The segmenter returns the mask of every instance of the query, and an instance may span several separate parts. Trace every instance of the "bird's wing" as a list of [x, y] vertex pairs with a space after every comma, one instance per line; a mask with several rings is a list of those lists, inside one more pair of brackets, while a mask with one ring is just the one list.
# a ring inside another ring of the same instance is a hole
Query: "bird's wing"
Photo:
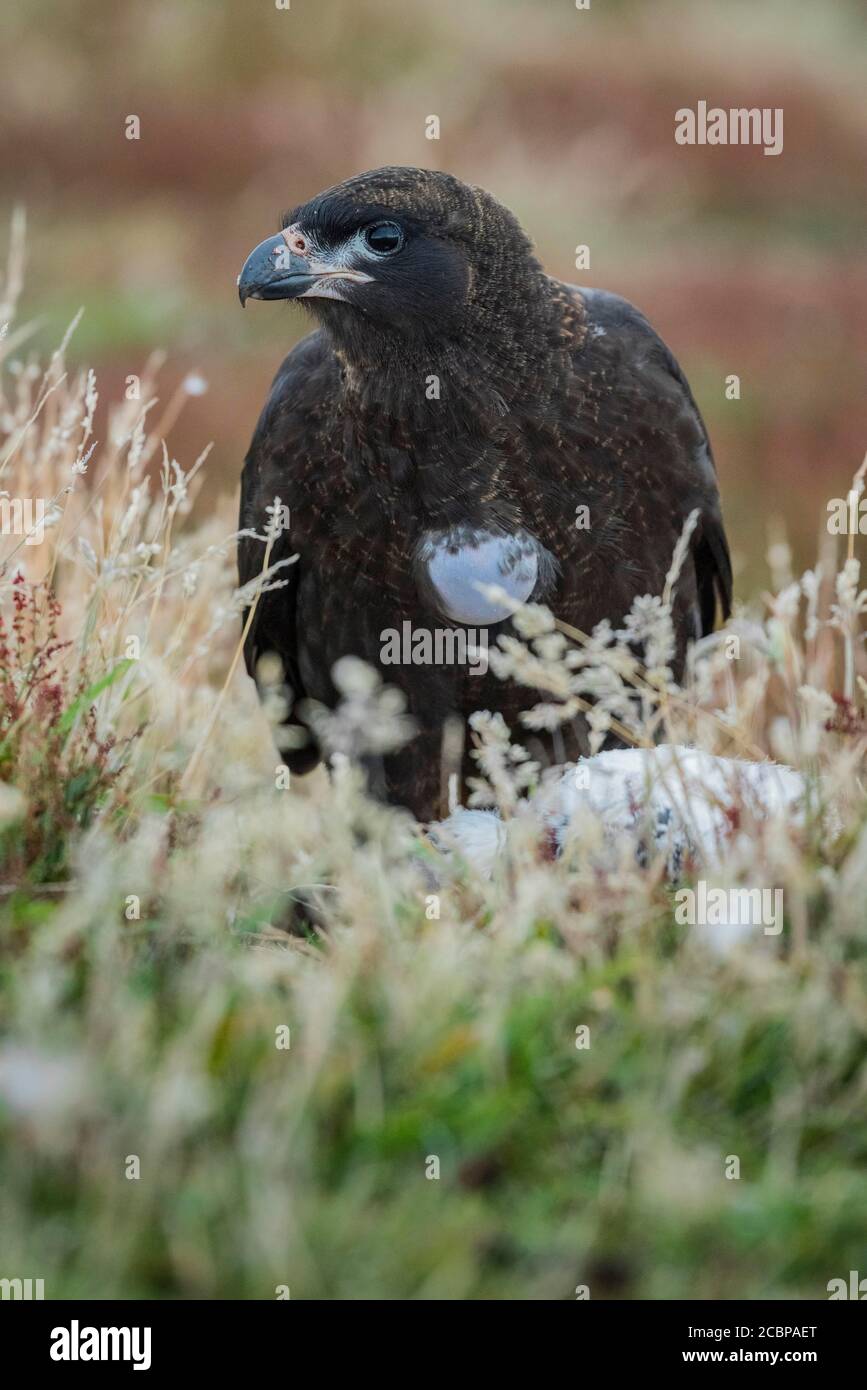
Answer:
[[[280, 531], [271, 548], [269, 567], [294, 555], [291, 512], [297, 498], [300, 479], [315, 466], [320, 416], [330, 392], [336, 389], [337, 366], [323, 333], [319, 330], [302, 340], [285, 359], [277, 374], [259, 420], [242, 470], [239, 528], [263, 535], [269, 520], [266, 509], [279, 497], [281, 506], [289, 508], [289, 527]], [[281, 568], [273, 578], [281, 587], [260, 595], [243, 647], [247, 671], [253, 678], [262, 655], [274, 652], [280, 659], [291, 705], [304, 699], [306, 694], [298, 660], [297, 598], [301, 564], [297, 562]], [[252, 583], [262, 572], [266, 555], [263, 541], [242, 535], [237, 546], [240, 585]], [[305, 772], [317, 764], [318, 750], [302, 718], [290, 709], [286, 722], [307, 730], [308, 744], [294, 752], [286, 751], [286, 762], [293, 772]]]
[[[562, 287], [582, 301], [586, 314], [575, 356], [577, 371], [585, 371], [588, 364], [601, 381], [609, 380], [613, 387], [604, 398], [600, 414], [604, 427], [612, 437], [628, 434], [633, 420], [641, 421], [644, 438], [661, 441], [660, 457], [671, 475], [668, 493], [672, 507], [684, 518], [696, 507], [701, 517], [692, 537], [691, 550], [695, 571], [699, 623], [702, 636], [713, 629], [718, 602], [724, 618], [730, 615], [732, 594], [731, 562], [721, 514], [714, 461], [706, 429], [687, 380], [675, 357], [638, 309], [624, 299], [607, 291], [570, 286]], [[621, 399], [616, 383], [629, 378], [631, 390]]]

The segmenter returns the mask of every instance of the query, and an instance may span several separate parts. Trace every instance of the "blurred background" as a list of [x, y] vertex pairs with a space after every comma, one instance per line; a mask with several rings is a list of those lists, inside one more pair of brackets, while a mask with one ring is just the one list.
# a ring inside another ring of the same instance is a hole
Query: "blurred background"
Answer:
[[[241, 313], [234, 281], [250, 248], [277, 227], [283, 210], [357, 171], [389, 163], [439, 167], [490, 190], [518, 214], [551, 274], [620, 292], [640, 305], [680, 359], [705, 415], [715, 449], [741, 597], [761, 583], [769, 523], [783, 519], [801, 564], [812, 563], [828, 497], [843, 496], [867, 444], [867, 339], [865, 9], [861, 0], [680, 0], [594, 0], [586, 12], [569, 0], [295, 0], [234, 0], [17, 0], [0, 11], [0, 246], [15, 203], [28, 215], [28, 266], [22, 317], [37, 320], [34, 348], [53, 349], [80, 305], [86, 311], [72, 343], [72, 360], [96, 367], [103, 407], [156, 348], [166, 350], [161, 393], [166, 400], [190, 371], [207, 381], [207, 393], [191, 396], [172, 435], [173, 454], [186, 466], [213, 439], [208, 497], [234, 488], [256, 418], [280, 358], [310, 324], [296, 307], [253, 303]], [[715, 106], [783, 107], [785, 152], [773, 159], [755, 147], [681, 147], [674, 141], [674, 112], [703, 100]], [[725, 377], [740, 376], [741, 400], [726, 400]], [[574, 269], [578, 244], [590, 246], [590, 268]], [[429, 115], [439, 116], [441, 139], [424, 137]], [[140, 139], [126, 139], [129, 116], [140, 118]]]

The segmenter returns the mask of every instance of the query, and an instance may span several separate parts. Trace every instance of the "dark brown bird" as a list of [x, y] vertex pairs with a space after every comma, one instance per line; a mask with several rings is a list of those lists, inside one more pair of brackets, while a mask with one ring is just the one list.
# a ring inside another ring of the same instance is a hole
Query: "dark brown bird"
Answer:
[[[441, 742], [446, 719], [482, 708], [499, 710], [512, 728], [538, 694], [459, 664], [381, 664], [386, 631], [483, 628], [493, 644], [521, 600], [545, 602], [563, 620], [587, 632], [605, 617], [618, 626], [637, 595], [661, 593], [677, 539], [691, 510], [701, 512], [677, 591], [675, 676], [681, 673], [687, 643], [712, 629], [717, 605], [730, 612], [731, 571], [709, 441], [689, 386], [674, 357], [638, 310], [615, 294], [565, 284], [546, 276], [516, 218], [487, 193], [438, 171], [386, 167], [348, 180], [286, 215], [281, 232], [256, 247], [239, 276], [240, 298], [301, 299], [322, 325], [293, 348], [277, 374], [248, 453], [242, 478], [240, 526], [262, 531], [275, 496], [290, 508], [291, 526], [276, 541], [270, 560], [299, 555], [280, 575], [289, 584], [260, 597], [244, 653], [251, 675], [265, 652], [279, 655], [296, 707], [286, 718], [307, 742], [285, 755], [294, 773], [315, 767], [320, 752], [302, 717], [304, 699], [336, 704], [332, 668], [341, 655], [358, 655], [403, 689], [419, 733], [402, 751], [384, 758], [374, 771], [374, 790], [426, 820], [441, 814]], [[255, 579], [264, 563], [262, 543], [242, 538], [238, 558], [242, 584]], [[584, 752], [580, 726], [555, 748], [559, 759]], [[510, 597], [498, 605], [477, 585], [494, 580]], [[588, 507], [586, 528], [575, 525], [577, 508]]]

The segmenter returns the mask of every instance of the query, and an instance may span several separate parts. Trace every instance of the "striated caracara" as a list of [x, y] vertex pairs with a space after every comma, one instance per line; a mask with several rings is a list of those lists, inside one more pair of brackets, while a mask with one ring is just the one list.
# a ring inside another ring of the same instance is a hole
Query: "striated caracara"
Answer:
[[[702, 419], [678, 362], [638, 310], [614, 293], [571, 286], [546, 276], [516, 218], [487, 193], [442, 172], [387, 167], [348, 179], [286, 215], [282, 231], [255, 248], [239, 276], [240, 299], [299, 299], [320, 324], [293, 349], [280, 367], [254, 434], [242, 476], [240, 527], [262, 531], [275, 496], [290, 510], [291, 526], [277, 537], [270, 560], [299, 556], [279, 577], [288, 583], [259, 597], [244, 654], [251, 675], [266, 652], [279, 656], [290, 695], [294, 745], [284, 756], [292, 772], [308, 771], [320, 754], [304, 719], [304, 700], [335, 706], [332, 666], [348, 653], [364, 659], [404, 691], [418, 731], [406, 747], [381, 759], [371, 773], [374, 790], [426, 820], [443, 813], [441, 747], [445, 722], [483, 708], [499, 711], [511, 728], [538, 693], [453, 661], [382, 665], [385, 632], [468, 628], [494, 642], [521, 601], [545, 602], [557, 617], [587, 633], [604, 618], [618, 626], [637, 595], [661, 593], [676, 543], [691, 510], [701, 514], [677, 588], [675, 677], [681, 674], [687, 643], [712, 629], [717, 607], [730, 611], [731, 572], [711, 452]], [[264, 563], [262, 543], [243, 537], [238, 547], [241, 583], [253, 581]], [[557, 760], [586, 752], [578, 725], [558, 734]], [[483, 585], [494, 583], [505, 593], [499, 601]], [[575, 525], [579, 506], [590, 523]]]

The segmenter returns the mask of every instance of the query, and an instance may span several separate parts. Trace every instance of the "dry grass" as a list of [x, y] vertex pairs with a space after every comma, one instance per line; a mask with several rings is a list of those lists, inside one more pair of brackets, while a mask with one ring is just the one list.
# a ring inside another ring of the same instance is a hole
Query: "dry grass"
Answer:
[[[857, 561], [828, 547], [813, 575], [795, 579], [783, 541], [772, 547], [769, 592], [698, 653], [688, 688], [676, 691], [665, 676], [665, 604], [643, 614], [657, 640], [658, 662], [640, 670], [599, 634], [537, 634], [527, 614], [526, 640], [502, 656], [504, 667], [551, 687], [553, 706], [589, 695], [640, 742], [661, 733], [722, 753], [779, 758], [806, 772], [815, 791], [802, 823], [766, 823], [730, 865], [734, 880], [784, 887], [787, 926], [781, 939], [720, 959], [675, 927], [662, 867], [625, 853], [612, 873], [590, 868], [579, 843], [562, 862], [544, 862], [532, 830], [512, 835], [503, 870], [488, 883], [434, 850], [405, 816], [369, 803], [351, 764], [288, 790], [277, 786], [278, 757], [249, 681], [232, 668], [240, 636], [230, 506], [189, 508], [208, 485], [205, 457], [184, 471], [165, 444], [191, 382], [163, 398], [165, 371], [156, 357], [142, 375], [140, 396], [112, 409], [107, 439], [93, 440], [96, 380], [67, 372], [62, 346], [44, 369], [27, 357], [26, 332], [14, 326], [19, 228], [1, 309], [0, 485], [11, 497], [51, 499], [43, 543], [4, 536], [0, 577], [2, 645], [0, 1040], [0, 1275], [45, 1278], [47, 1296], [268, 1297], [287, 1284], [295, 1297], [569, 1297], [584, 1283], [594, 1297], [824, 1297], [827, 1282], [863, 1261], [867, 1203], [867, 998], [864, 955], [867, 836], [865, 832], [862, 610]], [[508, 811], [516, 762], [485, 755]], [[578, 1026], [590, 1026], [590, 1048], [575, 1049]], [[729, 1155], [740, 1157], [740, 1179], [724, 1176]]]

